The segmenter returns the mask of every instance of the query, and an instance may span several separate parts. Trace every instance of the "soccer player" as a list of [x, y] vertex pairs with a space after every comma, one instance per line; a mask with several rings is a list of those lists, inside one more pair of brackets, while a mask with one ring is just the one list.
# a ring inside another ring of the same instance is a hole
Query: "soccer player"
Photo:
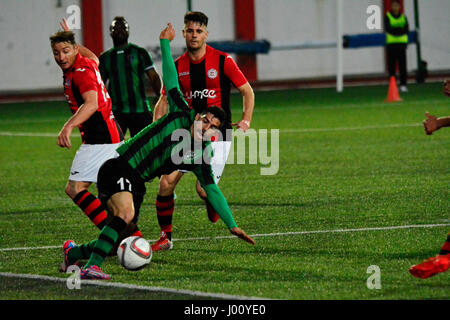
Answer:
[[113, 40], [114, 47], [99, 56], [100, 63], [99, 67], [102, 78], [111, 96], [113, 113], [121, 127], [124, 136], [129, 128], [131, 137], [132, 137], [153, 121], [153, 116], [149, 102], [146, 96], [144, 80], [146, 75], [155, 94], [159, 98], [161, 87], [161, 81], [159, 75], [156, 70], [152, 59], [147, 50], [132, 43], [128, 43], [129, 31], [129, 25], [123, 16], [117, 16], [113, 20], [110, 26], [110, 35]]
[[74, 35], [70, 30], [65, 19], [60, 24], [64, 31], [58, 32], [50, 37], [51, 48], [55, 60], [63, 72], [64, 93], [73, 115], [64, 125], [58, 135], [57, 144], [61, 147], [70, 149], [72, 145], [70, 136], [74, 128], [78, 127], [82, 138], [82, 144], [74, 157], [65, 192], [100, 230], [105, 226], [107, 219], [107, 214], [104, 207], [98, 198], [88, 191], [89, 186], [97, 180], [97, 173], [102, 163], [111, 158], [118, 156], [116, 150], [123, 140], [123, 135], [118, 124], [113, 117], [111, 109], [111, 101], [102, 81], [98, 68], [99, 61], [95, 54], [85, 47], [76, 43]]
[[[414, 276], [420, 278], [428, 278], [437, 274], [445, 271], [449, 269], [450, 265], [450, 232], [440, 251], [438, 255], [430, 258], [423, 262], [417, 265], [412, 266], [409, 271]], [[431, 135], [434, 131], [438, 130], [443, 127], [450, 127], [450, 116], [446, 117], [438, 118], [427, 113], [426, 114], [427, 119], [423, 122], [426, 134]], [[444, 87], [444, 94], [450, 97], [450, 80], [446, 80]]]
[[[231, 129], [233, 125], [245, 132], [250, 126], [254, 105], [254, 94], [252, 88], [245, 77], [236, 64], [232, 57], [207, 45], [206, 41], [208, 37], [208, 17], [201, 12], [188, 12], [184, 17], [184, 28], [182, 32], [186, 42], [187, 51], [175, 61], [181, 90], [188, 104], [199, 114], [211, 106], [218, 106], [226, 112], [226, 121], [221, 131], [223, 140], [213, 142], [214, 156], [212, 160], [212, 166], [215, 182], [218, 183], [222, 175], [231, 147]], [[161, 231], [160, 239], [151, 246], [153, 251], [172, 249], [172, 217], [174, 210], [174, 191], [177, 184], [183, 176], [183, 171], [176, 171], [169, 175], [162, 176], [156, 201], [157, 218]], [[243, 111], [242, 118], [239, 122], [232, 124], [232, 116], [230, 108], [230, 91], [231, 85], [235, 86], [243, 97]], [[206, 198], [206, 194], [198, 180], [195, 188], [198, 194], [205, 202], [209, 220], [215, 223], [219, 218], [213, 207]], [[157, 119], [167, 112], [167, 103], [164, 87], [162, 94], [155, 108], [154, 118]]]
[[[107, 209], [115, 216], [102, 230], [98, 239], [77, 247], [72, 240], [66, 241], [63, 246], [64, 254], [64, 269], [82, 259], [90, 258], [80, 272], [80, 279], [111, 279], [100, 268], [105, 258], [117, 241], [120, 234], [135, 217], [135, 209], [138, 208], [145, 182], [178, 169], [193, 171], [199, 180], [210, 202], [232, 234], [252, 244], [256, 243], [243, 230], [237, 227], [226, 200], [214, 181], [210, 161], [211, 144], [205, 137], [215, 134], [225, 121], [224, 112], [220, 108], [212, 107], [199, 114], [190, 109], [179, 89], [177, 73], [171, 54], [170, 41], [174, 39], [175, 32], [170, 22], [160, 35], [163, 69], [163, 79], [166, 90], [169, 107], [169, 113], [145, 128], [118, 148], [119, 157], [105, 162], [100, 169], [98, 176], [99, 197], [107, 204]], [[187, 132], [187, 139], [178, 140], [173, 138], [174, 132]], [[180, 162], [173, 161], [184, 149], [189, 151], [183, 154]], [[194, 144], [194, 149], [185, 148]]]

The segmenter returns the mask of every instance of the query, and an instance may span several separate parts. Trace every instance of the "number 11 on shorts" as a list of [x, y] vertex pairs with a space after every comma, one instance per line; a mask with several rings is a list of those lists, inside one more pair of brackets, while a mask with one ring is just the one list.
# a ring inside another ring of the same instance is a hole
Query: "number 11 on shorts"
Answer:
[[[117, 181], [117, 184], [121, 185], [120, 186], [120, 190], [125, 191], [127, 191], [132, 192], [131, 185], [130, 181], [129, 180], [122, 177]], [[126, 184], [128, 184], [128, 188], [127, 189], [129, 190], [126, 190]]]

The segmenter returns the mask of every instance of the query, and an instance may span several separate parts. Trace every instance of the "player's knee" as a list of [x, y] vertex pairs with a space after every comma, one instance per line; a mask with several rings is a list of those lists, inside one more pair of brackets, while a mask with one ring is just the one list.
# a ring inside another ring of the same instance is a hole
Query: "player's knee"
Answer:
[[200, 183], [197, 182], [196, 187], [197, 194], [200, 195], [198, 196], [204, 200], [208, 199], [207, 198], [207, 195], [205, 191], [201, 186]]
[[172, 180], [171, 180], [166, 176], [162, 176], [160, 180], [159, 193], [157, 194], [164, 196], [172, 194], [174, 192], [176, 185], [176, 181]]
[[116, 207], [113, 213], [116, 216], [120, 217], [125, 223], [129, 224], [133, 220], [134, 216], [134, 210], [133, 206], [122, 206], [120, 207]]
[[68, 182], [65, 188], [65, 193], [72, 199], [74, 199], [77, 194], [82, 191], [87, 189], [87, 188], [84, 183], [81, 184], [75, 181], [68, 181]]
[[119, 216], [124, 222], [128, 224], [131, 223], [134, 217], [134, 211], [132, 210], [127, 210], [129, 211], [124, 211], [119, 214]]

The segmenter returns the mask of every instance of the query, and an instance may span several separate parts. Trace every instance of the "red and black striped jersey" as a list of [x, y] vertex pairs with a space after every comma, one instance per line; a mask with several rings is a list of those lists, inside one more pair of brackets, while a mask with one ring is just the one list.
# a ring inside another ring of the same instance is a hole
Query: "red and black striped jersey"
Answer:
[[230, 91], [232, 84], [237, 88], [248, 82], [232, 57], [228, 54], [213, 48], [207, 45], [204, 57], [198, 61], [192, 61], [186, 52], [175, 61], [175, 64], [177, 69], [180, 88], [184, 96], [190, 107], [195, 109], [196, 113], [203, 112], [207, 107], [216, 106], [221, 107], [225, 112], [227, 116], [227, 120], [223, 128], [227, 129], [231, 128]]
[[87, 120], [79, 126], [83, 144], [100, 144], [117, 143], [123, 140], [123, 134], [118, 124], [113, 115], [111, 108], [111, 100], [102, 80], [97, 64], [92, 60], [77, 54], [75, 61], [72, 67], [64, 72], [64, 93], [72, 113], [74, 115], [84, 102], [82, 94], [88, 91], [96, 91], [98, 96], [98, 110]]

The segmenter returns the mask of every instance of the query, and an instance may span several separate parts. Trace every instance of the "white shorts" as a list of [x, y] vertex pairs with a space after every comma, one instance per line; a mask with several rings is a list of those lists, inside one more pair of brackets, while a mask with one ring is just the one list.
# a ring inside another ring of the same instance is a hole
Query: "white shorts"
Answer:
[[71, 169], [70, 171], [69, 180], [74, 181], [93, 182], [97, 183], [97, 176], [99, 169], [104, 162], [109, 159], [118, 157], [119, 155], [115, 150], [124, 143], [122, 142], [114, 144], [82, 144], [78, 150], [73, 160]]
[[[211, 142], [213, 152], [213, 156], [211, 159], [211, 167], [214, 177], [215, 182], [217, 185], [223, 173], [226, 162], [230, 152], [231, 146], [232, 141], [217, 141], [215, 142]], [[178, 171], [186, 173], [190, 171], [180, 170]]]

